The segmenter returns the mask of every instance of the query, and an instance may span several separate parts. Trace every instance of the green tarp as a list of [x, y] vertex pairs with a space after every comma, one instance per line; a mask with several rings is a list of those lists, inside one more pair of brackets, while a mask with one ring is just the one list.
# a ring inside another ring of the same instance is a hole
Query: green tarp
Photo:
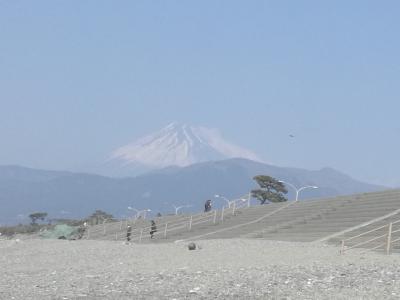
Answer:
[[78, 232], [78, 228], [64, 224], [60, 224], [62, 225], [56, 225], [54, 228], [50, 229], [46, 229], [40, 232], [40, 236], [44, 237], [42, 238], [57, 239], [62, 238], [69, 239], [76, 235]]

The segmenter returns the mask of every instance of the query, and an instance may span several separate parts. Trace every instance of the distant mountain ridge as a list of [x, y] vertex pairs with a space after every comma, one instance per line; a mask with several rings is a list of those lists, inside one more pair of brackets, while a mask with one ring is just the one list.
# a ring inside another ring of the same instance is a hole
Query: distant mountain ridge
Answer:
[[[50, 217], [85, 217], [96, 209], [103, 209], [119, 217], [130, 214], [126, 207], [130, 206], [140, 209], [149, 208], [156, 212], [166, 213], [172, 211], [172, 204], [192, 204], [194, 212], [201, 210], [205, 199], [213, 199], [214, 194], [220, 194], [231, 199], [245, 194], [257, 186], [252, 178], [256, 175], [263, 174], [272, 176], [278, 179], [287, 181], [299, 187], [306, 185], [317, 185], [319, 189], [302, 191], [300, 199], [327, 197], [380, 190], [384, 187], [361, 182], [330, 168], [313, 171], [295, 168], [284, 168], [265, 164], [245, 159], [230, 159], [219, 161], [205, 162], [183, 167], [170, 167], [153, 171], [133, 178], [113, 178], [89, 174], [38, 170], [14, 166], [0, 166], [0, 223], [15, 223], [23, 220], [21, 216], [25, 216], [34, 211], [47, 211]], [[222, 205], [223, 201], [214, 198], [213, 202], [216, 207]], [[293, 190], [288, 187], [290, 200], [294, 198]]]
[[0, 180], [15, 180], [33, 182], [40, 182], [45, 181], [63, 176], [71, 175], [75, 173], [63, 171], [57, 171], [41, 170], [13, 165], [7, 165], [3, 166], [0, 166]]

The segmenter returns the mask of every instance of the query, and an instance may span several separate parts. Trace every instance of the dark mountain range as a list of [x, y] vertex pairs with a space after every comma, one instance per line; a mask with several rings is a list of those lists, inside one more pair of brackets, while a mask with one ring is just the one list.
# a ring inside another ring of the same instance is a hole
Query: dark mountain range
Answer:
[[[26, 217], [32, 212], [39, 211], [49, 212], [49, 217], [57, 218], [66, 217], [70, 218], [87, 216], [96, 209], [101, 209], [120, 217], [129, 214], [128, 206], [140, 209], [150, 208], [153, 212], [169, 213], [173, 211], [172, 205], [191, 204], [193, 212], [201, 210], [204, 201], [209, 198], [213, 200], [215, 206], [221, 206], [224, 202], [220, 199], [213, 199], [214, 194], [219, 194], [231, 199], [244, 195], [257, 186], [252, 179], [255, 175], [264, 174], [289, 182], [298, 187], [306, 185], [317, 185], [319, 189], [311, 189], [302, 191], [299, 199], [317, 198], [373, 191], [385, 188], [357, 181], [346, 175], [330, 168], [313, 171], [295, 168], [286, 168], [273, 166], [244, 159], [229, 159], [221, 161], [199, 163], [185, 167], [170, 167], [132, 178], [112, 178], [89, 174], [38, 170], [14, 166], [0, 166], [0, 223], [13, 223], [27, 221]], [[294, 198], [293, 188], [288, 187], [290, 200]]]

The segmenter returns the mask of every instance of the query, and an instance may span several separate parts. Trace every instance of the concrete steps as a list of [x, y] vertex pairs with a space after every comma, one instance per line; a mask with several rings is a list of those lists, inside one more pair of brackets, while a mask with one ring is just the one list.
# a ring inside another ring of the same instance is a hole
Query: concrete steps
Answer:
[[281, 227], [290, 226], [293, 222], [298, 223], [303, 223], [305, 218], [311, 219], [320, 217], [316, 215], [316, 211], [321, 214], [337, 209], [336, 206], [342, 206], [345, 202], [336, 203], [333, 205], [328, 205], [321, 201], [297, 202], [273, 215], [270, 216], [258, 222], [240, 226], [229, 230], [229, 227], [242, 224], [246, 224], [255, 220], [259, 217], [265, 215], [267, 211], [266, 207], [274, 208], [268, 211], [273, 211], [282, 206], [287, 206], [288, 203], [280, 204], [272, 204], [261, 206], [250, 211], [250, 209], [243, 209], [240, 214], [230, 218], [235, 222], [230, 223], [225, 220], [223, 224], [217, 224], [212, 227], [208, 225], [201, 228], [196, 228], [196, 231], [192, 233], [182, 233], [176, 234], [172, 237], [179, 239], [187, 239], [193, 236], [197, 236], [211, 232], [216, 231], [213, 235], [203, 237], [206, 238], [232, 238], [240, 236], [244, 236], [257, 231], [261, 228], [271, 227], [275, 229], [278, 223]]
[[[321, 210], [317, 212], [315, 216], [305, 216], [303, 221], [294, 221], [286, 227], [278, 227], [275, 231], [268, 228], [247, 235], [247, 237], [252, 237], [276, 240], [295, 241], [313, 241], [357, 225], [389, 213], [400, 208], [400, 191], [389, 191], [387, 197], [381, 195], [387, 195], [384, 193], [375, 193], [351, 196], [349, 197], [342, 197], [343, 205], [333, 205], [334, 208], [329, 211], [322, 212]], [[375, 203], [377, 198], [380, 203]]]
[[[150, 240], [148, 231], [144, 230], [141, 242], [148, 243], [160, 243], [181, 240], [217, 238], [231, 238], [240, 237], [269, 239], [273, 240], [309, 242], [318, 240], [390, 213], [400, 208], [400, 190], [385, 191], [324, 199], [304, 201], [293, 203], [289, 202], [255, 206], [237, 209], [233, 215], [231, 210], [223, 211], [217, 211], [215, 218], [211, 216], [204, 223], [200, 224], [193, 222], [191, 230], [189, 230], [189, 215], [171, 216], [156, 219], [158, 230], [154, 238]], [[90, 238], [101, 239], [116, 239], [120, 240], [126, 238], [126, 223], [105, 224], [106, 234], [102, 233], [103, 225], [94, 230]], [[389, 219], [379, 223], [364, 227], [331, 239], [329, 242], [337, 244], [344, 238], [366, 231], [381, 224], [387, 223]], [[142, 229], [149, 226], [149, 221], [141, 220], [134, 224], [135, 235]], [[378, 234], [385, 231], [378, 231], [375, 233], [366, 235], [365, 239]], [[178, 229], [170, 231], [178, 222], [183, 222]], [[165, 223], [168, 223], [167, 237], [164, 236]], [[197, 218], [205, 217], [205, 214], [198, 214]], [[400, 218], [400, 216], [396, 216], [391, 219]]]

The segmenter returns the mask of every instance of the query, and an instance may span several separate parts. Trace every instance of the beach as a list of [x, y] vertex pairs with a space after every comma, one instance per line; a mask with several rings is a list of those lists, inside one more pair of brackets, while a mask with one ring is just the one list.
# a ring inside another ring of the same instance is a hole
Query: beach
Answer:
[[399, 254], [386, 255], [374, 252], [350, 251], [344, 255], [339, 255], [339, 247], [315, 243], [299, 243], [249, 239], [204, 240], [196, 241], [197, 250], [188, 251], [188, 242], [174, 243], [141, 244], [107, 241], [75, 240], [76, 241], [32, 239], [21, 240], [13, 239], [0, 241], [0, 265], [2, 270], [0, 280], [0, 299], [7, 299], [398, 299], [400, 295], [400, 271], [398, 267], [400, 260]]

